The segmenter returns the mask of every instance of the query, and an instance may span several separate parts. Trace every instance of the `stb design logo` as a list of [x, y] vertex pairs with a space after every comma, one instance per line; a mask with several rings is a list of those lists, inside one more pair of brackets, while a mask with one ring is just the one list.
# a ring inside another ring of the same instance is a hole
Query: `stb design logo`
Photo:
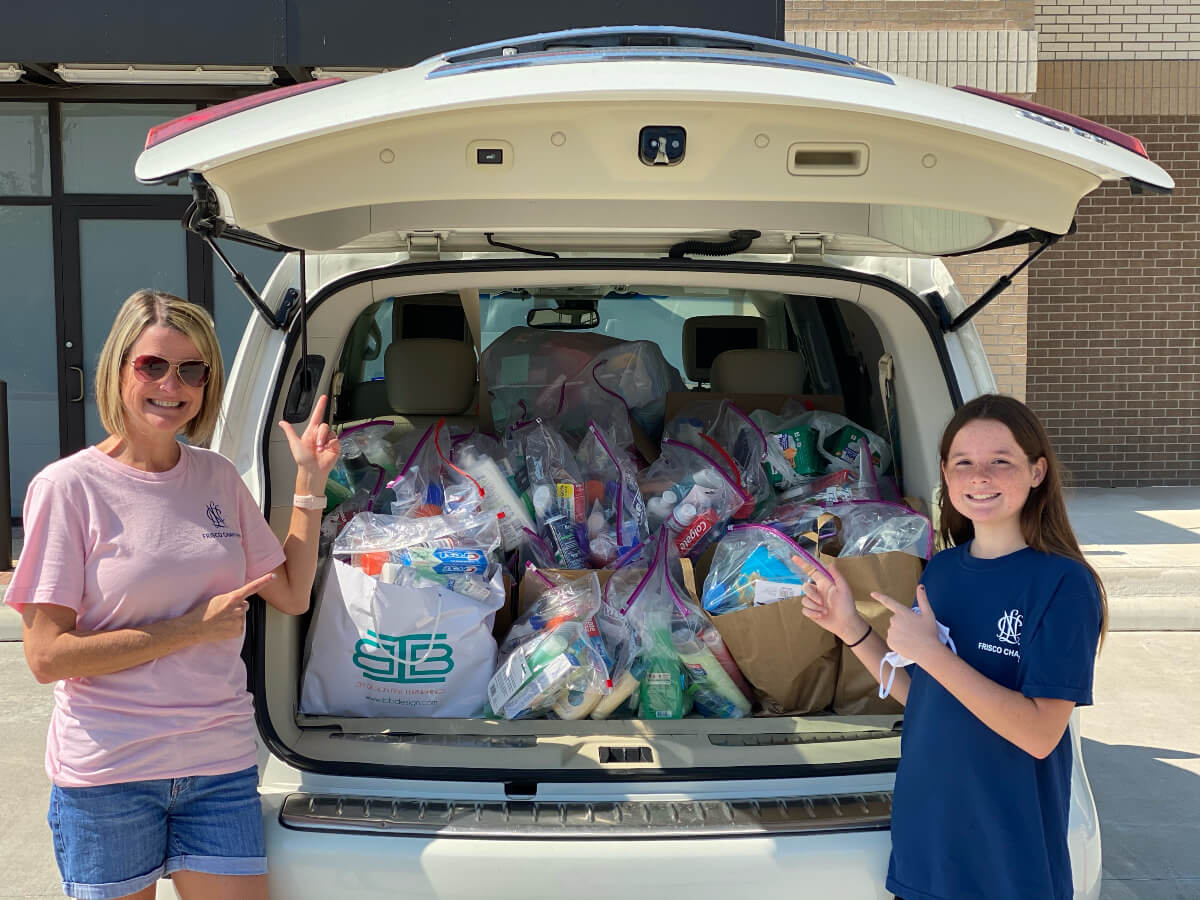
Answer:
[[208, 518], [214, 527], [219, 528], [226, 528], [227, 526], [223, 516], [223, 512], [215, 501], [211, 501], [206, 508], [206, 513]]
[[998, 621], [998, 640], [1004, 643], [1019, 646], [1023, 619], [1020, 610], [1014, 609], [1005, 613]]
[[412, 634], [400, 636], [381, 634], [368, 630], [367, 637], [356, 642], [352, 663], [362, 671], [364, 677], [372, 681], [407, 684], [425, 684], [444, 683], [454, 666], [452, 646], [444, 642], [446, 634]]

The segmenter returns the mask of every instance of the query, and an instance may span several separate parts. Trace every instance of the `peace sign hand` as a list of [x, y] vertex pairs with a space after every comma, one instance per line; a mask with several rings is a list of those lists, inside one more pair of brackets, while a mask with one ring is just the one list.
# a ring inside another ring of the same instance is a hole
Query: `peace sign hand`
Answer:
[[873, 592], [872, 597], [893, 612], [886, 637], [887, 647], [919, 665], [942, 646], [935, 617], [923, 585], [918, 585], [916, 592], [917, 610], [905, 605], [882, 593]]
[[864, 623], [856, 608], [851, 588], [833, 563], [828, 563], [827, 570], [800, 560], [801, 564], [811, 581], [805, 585], [802, 600], [802, 612], [810, 619], [845, 642], [852, 642], [862, 634]]
[[[278, 422], [288, 441], [291, 453], [298, 467], [299, 473], [308, 484], [307, 490], [309, 494], [320, 495], [324, 490], [326, 479], [340, 456], [340, 444], [327, 423], [323, 421], [328, 400], [327, 395], [322, 395], [317, 401], [303, 433], [298, 435], [290, 423], [284, 421]], [[302, 479], [298, 478], [298, 488]]]

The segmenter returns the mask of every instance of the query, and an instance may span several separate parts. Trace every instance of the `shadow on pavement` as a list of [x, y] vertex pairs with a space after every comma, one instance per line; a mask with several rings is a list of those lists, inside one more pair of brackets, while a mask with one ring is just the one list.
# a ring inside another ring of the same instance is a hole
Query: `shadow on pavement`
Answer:
[[1194, 772], [1176, 765], [1172, 761], [1200, 761], [1200, 755], [1191, 752], [1142, 746], [1112, 745], [1086, 738], [1082, 739], [1084, 759], [1099, 814], [1102, 838], [1104, 887], [1102, 898], [1137, 898], [1147, 900], [1169, 900], [1200, 897], [1200, 775], [1200, 762], [1193, 763]]

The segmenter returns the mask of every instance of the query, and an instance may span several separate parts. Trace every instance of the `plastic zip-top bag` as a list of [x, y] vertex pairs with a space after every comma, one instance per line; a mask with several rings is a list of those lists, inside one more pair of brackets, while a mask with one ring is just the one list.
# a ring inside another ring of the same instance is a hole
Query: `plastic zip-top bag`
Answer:
[[641, 473], [638, 480], [646, 505], [650, 531], [662, 528], [670, 533], [673, 542], [680, 555], [697, 558], [719, 534], [732, 515], [752, 500], [750, 496], [712, 456], [688, 444], [664, 438], [660, 456], [650, 467]]
[[529, 483], [538, 534], [554, 553], [559, 567], [570, 569], [586, 568], [588, 554], [586, 487], [572, 451], [557, 429], [540, 418], [521, 430], [520, 436]]
[[426, 429], [396, 476], [377, 497], [373, 508], [378, 512], [388, 512], [400, 516], [419, 517], [439, 515], [465, 505], [478, 506], [484, 491], [477, 481], [450, 460], [451, 440], [450, 432], [444, 418]]
[[[608, 688], [609, 675], [604, 658], [588, 633], [588, 624], [600, 608], [600, 587], [596, 573], [590, 572], [580, 578], [547, 588], [516, 621], [500, 646], [500, 663], [489, 683], [487, 715], [507, 719], [532, 718], [560, 709], [566, 718], [579, 718], [587, 714]], [[572, 703], [572, 692], [580, 699]]]
[[785, 534], [771, 527], [753, 524], [731, 526], [718, 544], [703, 587], [702, 606], [709, 614], [717, 615], [778, 602], [787, 597], [801, 596], [811, 579], [806, 573], [805, 566], [821, 568], [815, 558]]
[[934, 533], [931, 519], [902, 504], [879, 501], [853, 501], [829, 506], [826, 510], [838, 518], [837, 532], [843, 546], [838, 556], [859, 556], [892, 552], [902, 552], [928, 560], [934, 554]]
[[364, 512], [354, 517], [337, 536], [332, 546], [332, 554], [385, 583], [420, 586], [437, 585], [484, 602], [493, 602], [499, 589], [501, 605], [503, 600], [503, 585], [496, 580], [500, 569], [494, 557], [500, 545], [499, 525], [493, 516], [479, 511], [464, 508], [450, 514], [413, 518]]
[[605, 607], [628, 621], [638, 653], [627, 678], [614, 679], [613, 701], [636, 690], [638, 694], [637, 715], [644, 719], [680, 718], [690, 703], [698, 714], [720, 717], [738, 717], [750, 713], [752, 692], [718, 633], [682, 587], [682, 568], [669, 533], [664, 530], [653, 540], [624, 557], [605, 586]]
[[666, 438], [690, 445], [713, 457], [752, 498], [732, 514], [734, 519], [759, 518], [775, 503], [775, 494], [766, 467], [768, 445], [766, 436], [753, 419], [728, 399], [722, 401], [713, 414], [711, 404], [692, 404], [666, 425]]
[[595, 569], [608, 566], [629, 550], [649, 537], [646, 509], [632, 464], [614, 451], [612, 440], [603, 427], [594, 422], [589, 422], [588, 430], [576, 455], [585, 484], [585, 504], [587, 511], [588, 564]]
[[658, 345], [650, 341], [626, 341], [600, 334], [551, 332], [519, 326], [507, 330], [482, 352], [479, 369], [491, 397], [492, 419], [501, 431], [522, 419], [553, 417], [564, 433], [582, 436], [589, 418], [604, 424], [624, 446], [620, 417], [632, 417], [655, 442], [661, 434], [666, 392], [685, 389], [679, 372], [667, 362]]
[[523, 531], [535, 526], [531, 511], [521, 493], [527, 489], [527, 476], [523, 468], [519, 476], [509, 453], [496, 439], [478, 432], [454, 439], [451, 456], [452, 462], [478, 484], [480, 491], [480, 507], [496, 517], [499, 523], [503, 547], [506, 552], [516, 550], [524, 539]]

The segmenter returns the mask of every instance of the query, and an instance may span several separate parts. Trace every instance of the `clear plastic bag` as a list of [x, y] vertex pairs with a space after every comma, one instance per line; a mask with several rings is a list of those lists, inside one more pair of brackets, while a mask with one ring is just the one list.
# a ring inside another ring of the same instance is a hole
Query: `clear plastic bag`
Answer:
[[733, 515], [752, 499], [725, 469], [710, 455], [688, 444], [665, 438], [659, 459], [637, 477], [646, 504], [649, 528], [653, 532], [661, 527], [670, 532], [678, 553], [692, 558], [699, 557]]
[[752, 418], [727, 399], [722, 401], [711, 421], [706, 419], [702, 410], [708, 406], [696, 404], [668, 423], [665, 433], [667, 438], [691, 445], [708, 454], [721, 464], [751, 498], [733, 514], [732, 519], [760, 518], [775, 503], [775, 495], [765, 467], [768, 447], [766, 436]]
[[520, 478], [508, 452], [495, 438], [478, 432], [474, 432], [453, 441], [452, 461], [480, 486], [481, 491], [480, 504], [483, 509], [498, 518], [504, 551], [516, 550], [523, 542], [523, 530], [533, 528], [534, 522], [531, 510], [522, 494], [527, 488], [527, 475], [522, 467]]
[[389, 512], [398, 516], [421, 517], [439, 515], [465, 505], [478, 506], [485, 492], [478, 482], [450, 460], [451, 434], [443, 418], [425, 430], [398, 474], [379, 494], [373, 506], [375, 512]]
[[[682, 567], [668, 533], [661, 530], [657, 538], [625, 556], [605, 587], [605, 606], [609, 614], [627, 620], [630, 646], [635, 648], [636, 659], [614, 679], [614, 698], [624, 692], [638, 690], [638, 716], [649, 719], [679, 718], [691, 702], [700, 714], [730, 717], [749, 713], [751, 690], [722, 641], [719, 634], [691, 599], [682, 585]], [[689, 684], [697, 686], [688, 697]], [[607, 627], [602, 617], [601, 631]]]
[[479, 368], [491, 394], [492, 418], [500, 431], [523, 419], [553, 418], [565, 433], [582, 436], [589, 418], [602, 423], [622, 446], [627, 446], [628, 420], [622, 428], [621, 420], [632, 417], [655, 442], [661, 433], [666, 392], [683, 390], [683, 382], [677, 370], [668, 363], [656, 343], [648, 341], [625, 341], [600, 334], [551, 332], [519, 326], [508, 330], [482, 352]]
[[783, 533], [768, 526], [749, 524], [732, 526], [718, 544], [703, 589], [702, 607], [713, 616], [777, 602], [787, 597], [803, 595], [804, 587], [812, 581], [803, 567], [822, 568], [815, 558]]
[[585, 484], [585, 504], [588, 511], [587, 521], [588, 563], [592, 568], [602, 568], [611, 564], [630, 549], [650, 537], [646, 510], [633, 466], [614, 451], [612, 440], [603, 427], [594, 422], [589, 422], [588, 431], [576, 455]]
[[933, 554], [934, 534], [931, 519], [902, 504], [876, 501], [857, 501], [830, 505], [826, 510], [838, 518], [838, 533], [842, 546], [839, 556], [857, 556], [898, 551], [929, 560]]
[[525, 459], [538, 534], [553, 551], [559, 568], [581, 569], [586, 567], [588, 549], [586, 487], [572, 451], [558, 430], [539, 418], [521, 433]]
[[332, 553], [386, 583], [418, 586], [439, 585], [466, 596], [489, 601], [503, 585], [495, 577], [499, 567], [495, 560], [500, 544], [499, 526], [493, 517], [467, 508], [449, 514], [415, 518], [364, 512], [351, 519], [333, 541]]
[[500, 646], [500, 663], [488, 686], [489, 706], [486, 714], [507, 719], [523, 719], [554, 713], [560, 717], [573, 719], [585, 717], [608, 690], [609, 676], [604, 658], [588, 634], [587, 624], [600, 608], [600, 586], [594, 571], [578, 579], [548, 587], [517, 620]]
[[359, 448], [370, 463], [381, 468], [389, 479], [395, 477], [399, 471], [399, 463], [397, 459], [395, 446], [386, 439], [395, 427], [390, 420], [373, 420], [344, 429], [340, 435], [344, 453], [347, 439], [353, 441]]

